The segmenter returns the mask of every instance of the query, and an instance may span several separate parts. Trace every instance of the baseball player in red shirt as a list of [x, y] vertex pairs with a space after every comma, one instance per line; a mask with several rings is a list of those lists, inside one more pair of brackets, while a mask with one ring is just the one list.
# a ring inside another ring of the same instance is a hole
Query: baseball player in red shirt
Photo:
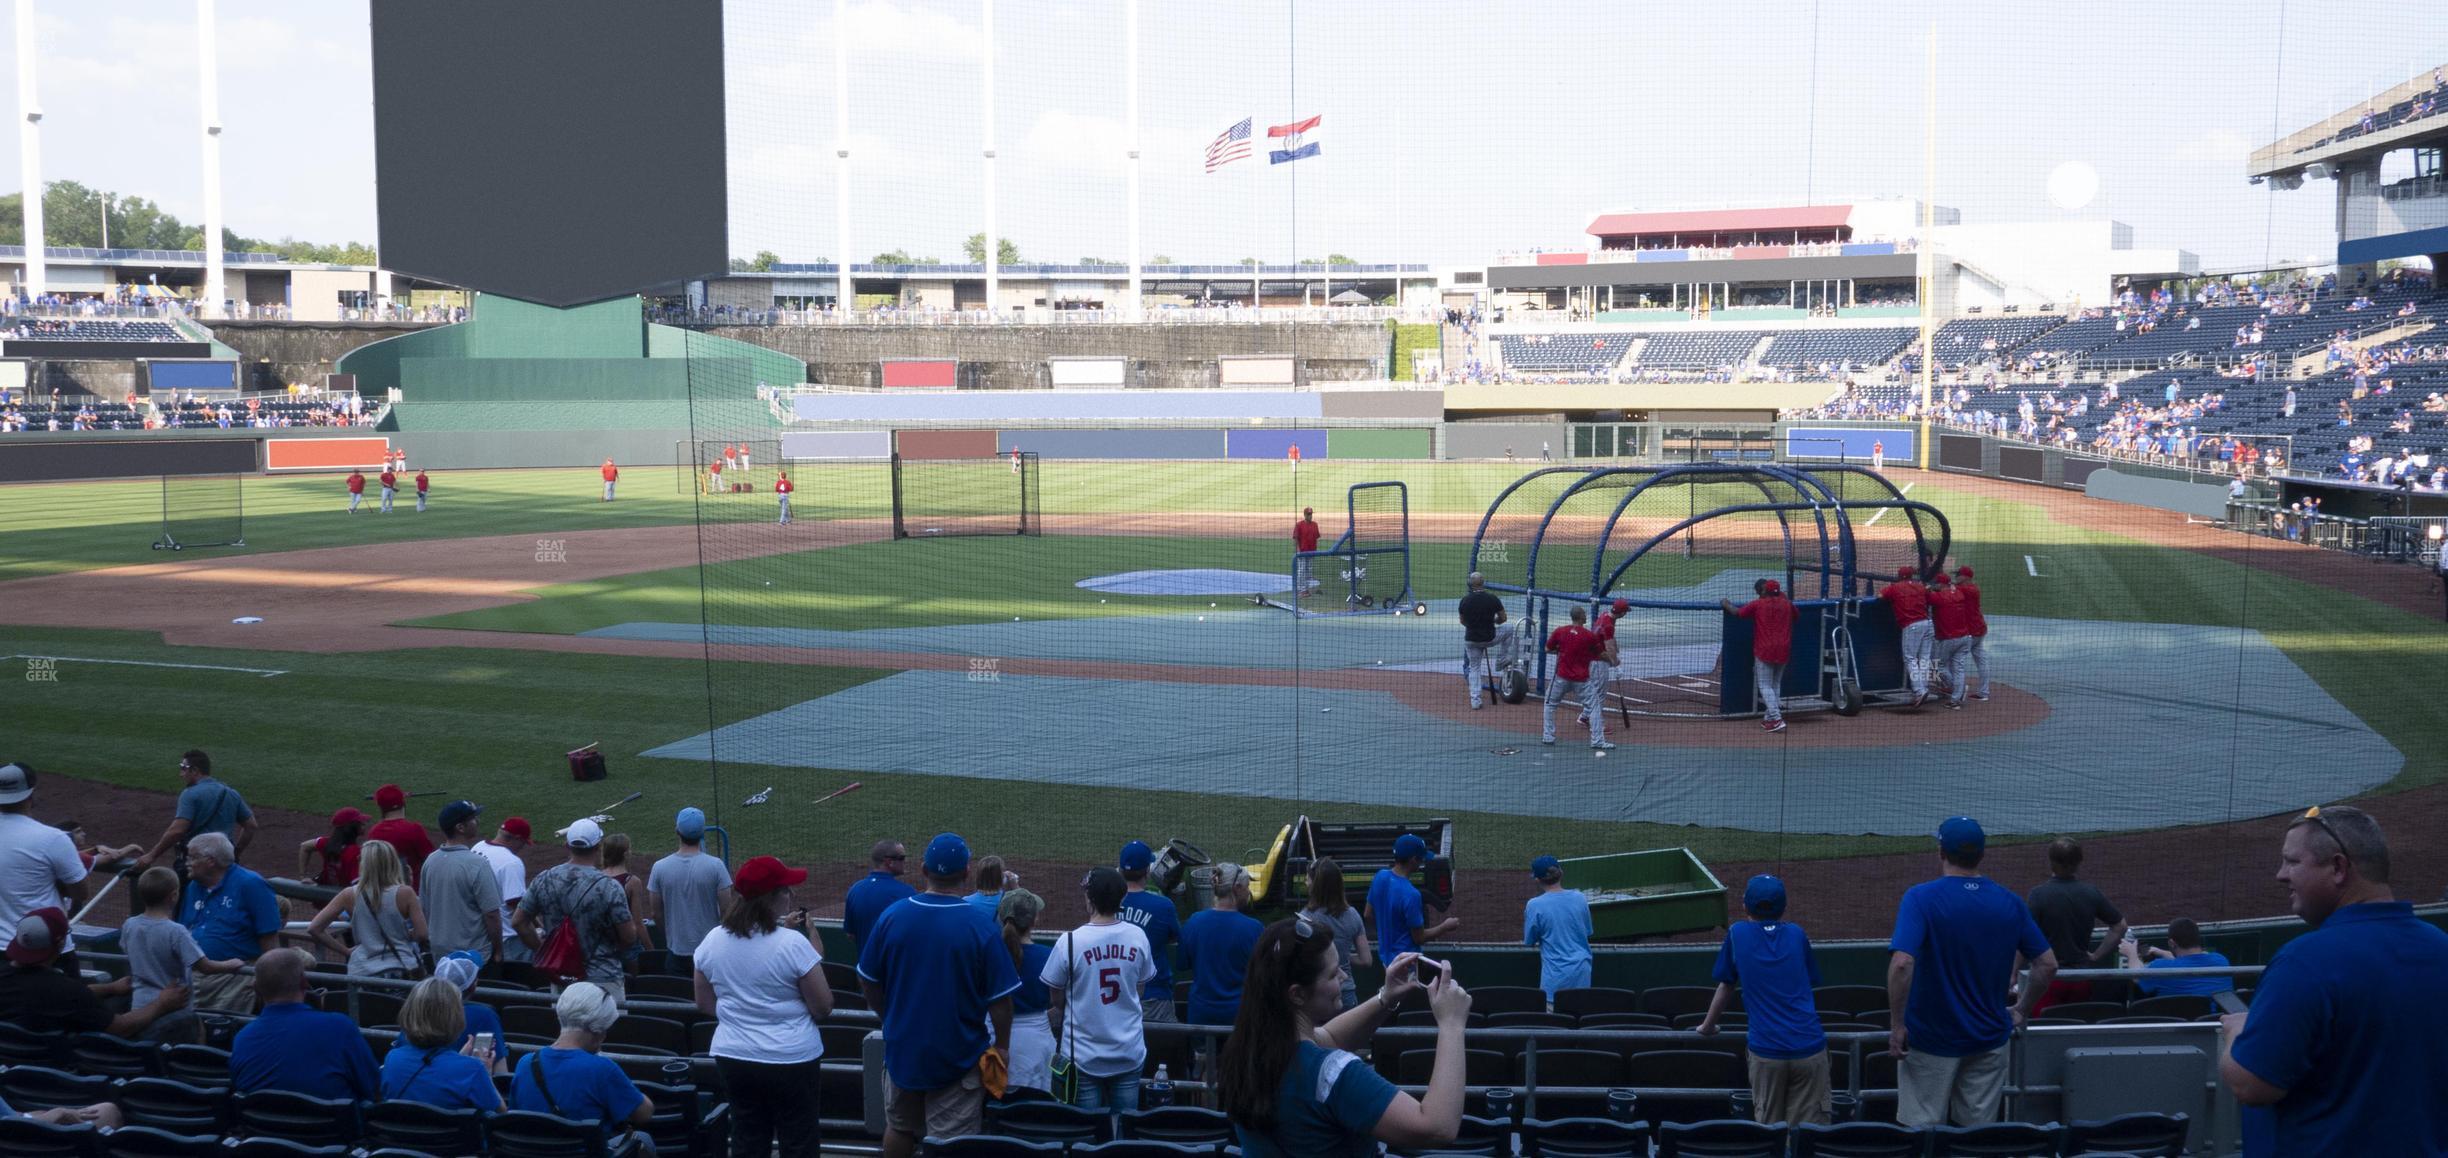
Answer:
[[724, 490], [724, 479], [726, 472], [726, 465], [729, 460], [727, 452], [724, 456], [715, 458], [709, 465], [708, 471], [707, 494], [720, 493]]
[[427, 509], [427, 499], [430, 482], [426, 472], [420, 468], [414, 480], [416, 495], [416, 510], [421, 513]]
[[780, 513], [778, 522], [782, 525], [788, 525], [791, 521], [791, 494], [795, 491], [795, 486], [785, 473], [780, 473], [775, 486]]
[[1970, 642], [1966, 650], [1966, 658], [1979, 688], [1972, 698], [1985, 702], [1990, 699], [1991, 685], [1986, 669], [1985, 640], [1988, 628], [1981, 606], [1981, 590], [1974, 581], [1974, 570], [1965, 564], [1957, 569], [1955, 586], [1962, 595], [1971, 621]]
[[1552, 745], [1556, 742], [1555, 723], [1556, 705], [1568, 695], [1581, 702], [1589, 726], [1592, 749], [1603, 750], [1615, 748], [1615, 744], [1605, 739], [1603, 713], [1594, 701], [1591, 665], [1603, 652], [1603, 640], [1587, 626], [1587, 610], [1579, 605], [1570, 609], [1570, 623], [1554, 629], [1547, 642], [1547, 650], [1558, 658], [1548, 683], [1542, 713], [1542, 744]]
[[1751, 621], [1753, 628], [1754, 673], [1755, 691], [1765, 710], [1763, 731], [1780, 732], [1787, 728], [1781, 711], [1781, 685], [1790, 657], [1795, 608], [1777, 580], [1764, 578], [1754, 583], [1755, 599], [1739, 608], [1721, 598], [1721, 606], [1726, 613]]
[[[1311, 552], [1317, 550], [1320, 539], [1320, 529], [1314, 518], [1314, 508], [1304, 507], [1301, 518], [1294, 526], [1292, 536], [1296, 551]], [[1296, 598], [1303, 597], [1313, 592], [1315, 584], [1311, 576], [1312, 559], [1296, 559], [1294, 582]]]
[[[1602, 641], [1602, 654], [1591, 665], [1591, 680], [1594, 689], [1590, 698], [1599, 710], [1603, 710], [1608, 688], [1613, 678], [1618, 655], [1615, 639], [1617, 619], [1631, 608], [1628, 599], [1618, 597], [1597, 614], [1593, 629]], [[1589, 709], [1585, 709], [1576, 723], [1585, 723]]]
[[381, 489], [379, 508], [380, 513], [391, 513], [398, 480], [396, 474], [387, 465], [378, 478]]
[[600, 471], [603, 482], [603, 501], [609, 502], [614, 500], [616, 484], [619, 474], [613, 460], [608, 457], [603, 463]]
[[1954, 587], [1947, 573], [1942, 570], [1935, 575], [1930, 595], [1931, 616], [1935, 629], [1937, 666], [1949, 688], [1947, 708], [1960, 711], [1966, 690], [1963, 668], [1972, 637], [1970, 612], [1962, 593]]
[[361, 501], [366, 482], [361, 470], [353, 469], [346, 482], [350, 498], [348, 511], [355, 514]]
[[1920, 581], [1914, 568], [1908, 565], [1899, 568], [1897, 581], [1882, 589], [1879, 597], [1891, 606], [1896, 622], [1902, 630], [1902, 651], [1914, 697], [1911, 705], [1918, 707], [1928, 699], [1928, 685], [1934, 645], [1934, 627], [1929, 621], [1929, 591]]

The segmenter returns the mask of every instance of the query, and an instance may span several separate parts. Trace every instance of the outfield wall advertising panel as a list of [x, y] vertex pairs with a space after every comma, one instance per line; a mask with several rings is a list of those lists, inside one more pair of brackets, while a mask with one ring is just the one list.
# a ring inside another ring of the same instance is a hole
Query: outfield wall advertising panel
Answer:
[[883, 430], [859, 431], [786, 432], [782, 436], [782, 454], [788, 459], [889, 458], [893, 449], [893, 432]]
[[358, 469], [380, 469], [390, 449], [390, 440], [383, 437], [356, 438], [267, 439], [265, 443], [265, 470], [269, 472]]
[[1048, 360], [1049, 382], [1055, 388], [1089, 388], [1106, 387], [1119, 388], [1127, 385], [1127, 360], [1120, 358], [1068, 358], [1057, 357]]
[[1211, 460], [1226, 457], [1227, 432], [1222, 429], [1107, 429], [1103, 430], [1053, 429], [1004, 430], [998, 437], [998, 454], [1015, 449], [1035, 453], [1050, 461], [1073, 459], [1144, 459]]
[[997, 435], [994, 430], [904, 430], [894, 432], [895, 448], [904, 459], [957, 459], [989, 457], [996, 453]]
[[1800, 459], [1839, 459], [1867, 462], [1881, 454], [1886, 462], [1904, 464], [1917, 459], [1916, 431], [1905, 428], [1790, 427], [1785, 432], [1785, 457]]
[[1984, 470], [1984, 439], [1977, 435], [1940, 434], [1937, 439], [1938, 466], [1947, 469], [1977, 471]]
[[954, 389], [958, 383], [958, 362], [950, 360], [887, 360], [881, 363], [881, 385], [887, 389]]
[[1218, 383], [1223, 386], [1288, 386], [1296, 384], [1296, 364], [1293, 358], [1268, 356], [1238, 357], [1218, 357]]
[[218, 474], [251, 473], [258, 469], [255, 439], [90, 441], [80, 438], [51, 441], [10, 439], [0, 454], [0, 483]]
[[1329, 452], [1327, 432], [1321, 429], [1235, 429], [1226, 431], [1226, 457], [1242, 459], [1288, 459], [1290, 448], [1297, 446], [1303, 458], [1325, 458]]

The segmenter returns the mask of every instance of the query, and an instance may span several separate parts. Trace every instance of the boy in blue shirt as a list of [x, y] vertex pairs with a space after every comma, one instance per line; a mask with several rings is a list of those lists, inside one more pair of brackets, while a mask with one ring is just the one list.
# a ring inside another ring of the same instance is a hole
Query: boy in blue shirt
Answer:
[[[2119, 944], [2120, 967], [2131, 969], [2194, 968], [2225, 968], [2232, 964], [2224, 955], [2205, 949], [2197, 923], [2188, 918], [2177, 918], [2168, 925], [2168, 948], [2142, 947], [2133, 939], [2127, 938]], [[2145, 996], [2176, 995], [2205, 996], [2234, 989], [2232, 978], [2225, 976], [2189, 976], [2156, 980], [2148, 978], [2136, 979], [2136, 987]]]
[[1830, 1084], [1826, 1037], [1812, 995], [1821, 977], [1803, 926], [1782, 920], [1788, 902], [1785, 887], [1778, 877], [1760, 874], [1747, 882], [1743, 906], [1752, 919], [1730, 927], [1712, 972], [1718, 986], [1698, 1031], [1703, 1037], [1716, 1034], [1719, 1020], [1740, 985], [1749, 1019], [1746, 1044], [1756, 1120], [1764, 1124], [1828, 1124]]
[[1148, 890], [1146, 884], [1155, 856], [1150, 845], [1135, 839], [1121, 848], [1117, 863], [1127, 887], [1119, 917], [1139, 927], [1147, 939], [1156, 971], [1142, 992], [1142, 1021], [1176, 1023], [1180, 1020], [1175, 1000], [1172, 963], [1181, 928], [1176, 909], [1170, 898]]
[[1391, 962], [1405, 952], [1418, 952], [1423, 944], [1460, 928], [1459, 917], [1449, 917], [1432, 927], [1425, 926], [1422, 897], [1408, 877], [1427, 861], [1427, 846], [1421, 837], [1406, 832], [1393, 843], [1393, 864], [1375, 874], [1368, 893], [1367, 907], [1379, 933], [1378, 948], [1380, 960]]
[[1541, 957], [1541, 984], [1551, 1009], [1559, 990], [1590, 987], [1592, 980], [1592, 959], [1589, 947], [1593, 926], [1587, 898], [1580, 891], [1563, 889], [1563, 873], [1558, 858], [1544, 854], [1531, 862], [1531, 877], [1541, 884], [1541, 892], [1525, 904], [1523, 943], [1538, 947]]

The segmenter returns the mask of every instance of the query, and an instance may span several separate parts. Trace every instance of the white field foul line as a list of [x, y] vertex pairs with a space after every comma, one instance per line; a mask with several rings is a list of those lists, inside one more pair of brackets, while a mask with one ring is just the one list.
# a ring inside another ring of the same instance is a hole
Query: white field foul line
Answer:
[[9, 659], [42, 659], [60, 662], [143, 666], [178, 669], [227, 671], [256, 674], [268, 678], [288, 673], [286, 669], [260, 669], [245, 667], [175, 663], [152, 661], [135, 661], [108, 659], [20, 654], [5, 657]]
[[2024, 555], [2027, 567], [2027, 571], [2031, 577], [2038, 578], [2045, 577], [2037, 570], [2035, 557], [2031, 555]]
[[[1864, 527], [1873, 526], [1890, 510], [1895, 509], [1883, 507], [1876, 511], [1865, 523]], [[1899, 492], [1899, 496], [1908, 496], [1910, 491], [1918, 483], [1908, 483]]]

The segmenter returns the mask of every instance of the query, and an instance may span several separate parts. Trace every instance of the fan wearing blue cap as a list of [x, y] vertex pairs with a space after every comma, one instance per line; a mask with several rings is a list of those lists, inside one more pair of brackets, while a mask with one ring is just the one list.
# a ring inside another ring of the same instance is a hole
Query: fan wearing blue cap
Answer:
[[[2058, 972], [2057, 957], [2022, 899], [1977, 871], [1985, 852], [1985, 833], [1975, 819], [1959, 816], [1945, 820], [1937, 830], [1942, 876], [1909, 889], [1902, 898], [1892, 939], [1888, 984], [1891, 1011], [1890, 1050], [1898, 1060], [1898, 1122], [1907, 1126], [1974, 1125], [1997, 1120], [2007, 1069], [2010, 1038]], [[2011, 992], [2019, 957], [2032, 963], [2019, 1000]]]
[[1459, 917], [1448, 917], [1434, 926], [1425, 926], [1423, 899], [1409, 877], [1424, 865], [1429, 855], [1423, 838], [1405, 832], [1392, 845], [1393, 864], [1374, 874], [1366, 903], [1378, 930], [1379, 959], [1388, 961], [1461, 928]]
[[721, 860], [704, 852], [702, 846], [708, 823], [702, 809], [686, 806], [675, 815], [676, 851], [651, 864], [646, 884], [650, 917], [655, 921], [669, 953], [670, 971], [680, 975], [691, 974], [693, 954], [721, 917], [720, 893], [731, 884], [731, 876]]
[[1009, 1064], [1014, 995], [1021, 982], [995, 920], [964, 898], [971, 850], [958, 834], [942, 833], [929, 842], [921, 861], [928, 888], [889, 907], [875, 920], [861, 946], [857, 969], [868, 1006], [881, 1018], [887, 1095], [885, 1153], [914, 1154], [920, 1138], [981, 1133], [988, 1084], [999, 1097]]
[[1538, 947], [1541, 957], [1541, 984], [1551, 1008], [1560, 990], [1591, 987], [1593, 963], [1589, 945], [1594, 926], [1585, 894], [1563, 888], [1564, 871], [1559, 859], [1551, 855], [1541, 855], [1531, 862], [1530, 874], [1541, 890], [1524, 905], [1523, 944]]
[[1141, 991], [1142, 1021], [1176, 1023], [1181, 1019], [1174, 996], [1173, 962], [1182, 924], [1172, 900], [1146, 888], [1156, 854], [1145, 841], [1133, 840], [1122, 847], [1116, 861], [1127, 890], [1121, 902], [1120, 918], [1140, 929], [1147, 940], [1156, 971]]
[[1785, 920], [1787, 896], [1783, 881], [1769, 874], [1750, 878], [1742, 898], [1749, 919], [1730, 926], [1712, 971], [1717, 987], [1698, 1031], [1703, 1037], [1717, 1034], [1722, 1016], [1739, 993], [1747, 1015], [1746, 1046], [1755, 1117], [1760, 1123], [1829, 1123], [1830, 1072], [1826, 1038], [1812, 992], [1821, 980], [1814, 952], [1801, 925]]

